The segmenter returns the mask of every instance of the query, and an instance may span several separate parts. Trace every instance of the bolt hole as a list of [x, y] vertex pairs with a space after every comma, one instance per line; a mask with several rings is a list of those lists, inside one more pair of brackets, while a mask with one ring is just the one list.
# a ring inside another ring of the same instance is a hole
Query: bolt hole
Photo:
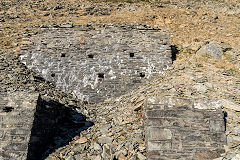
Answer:
[[53, 73], [52, 72], [51, 77], [55, 77], [55, 74]]
[[145, 77], [145, 73], [143, 72], [142, 71], [139, 75], [141, 76], [139, 77], [143, 77], [141, 78]]
[[104, 73], [98, 73], [98, 78], [102, 78], [103, 80], [104, 76]]
[[66, 55], [67, 54], [63, 53], [62, 52], [61, 57], [66, 57]]
[[88, 57], [89, 58], [93, 59], [94, 55], [93, 54], [89, 54]]
[[134, 57], [134, 53], [129, 53], [130, 58], [131, 57]]
[[14, 108], [12, 107], [5, 107], [4, 106], [3, 111], [8, 113], [9, 112], [13, 111]]

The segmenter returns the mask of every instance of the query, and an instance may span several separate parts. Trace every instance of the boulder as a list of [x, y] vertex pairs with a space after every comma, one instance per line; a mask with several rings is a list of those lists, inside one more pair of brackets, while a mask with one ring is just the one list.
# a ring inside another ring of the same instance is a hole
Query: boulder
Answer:
[[211, 42], [207, 44], [202, 46], [196, 53], [198, 56], [207, 55], [213, 58], [214, 59], [220, 59], [222, 57], [223, 51], [220, 45], [221, 44], [219, 44], [215, 42]]

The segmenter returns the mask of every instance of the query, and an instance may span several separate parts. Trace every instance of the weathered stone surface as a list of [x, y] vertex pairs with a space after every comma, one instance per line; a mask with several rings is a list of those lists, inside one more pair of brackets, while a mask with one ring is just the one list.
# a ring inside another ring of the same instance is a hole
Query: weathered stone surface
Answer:
[[18, 92], [14, 93], [0, 93], [0, 159], [6, 160], [13, 159], [23, 160], [27, 158], [28, 149], [28, 145], [30, 138], [32, 126], [34, 119], [34, 115], [36, 108], [38, 98], [39, 94], [30, 94], [22, 92]]
[[148, 159], [152, 160], [155, 159], [194, 159], [198, 160], [203, 159], [212, 159], [220, 157], [221, 153], [225, 153], [224, 146], [226, 143], [225, 126], [224, 119], [224, 115], [222, 111], [218, 106], [214, 105], [213, 104], [211, 109], [210, 106], [204, 107], [200, 107], [196, 103], [200, 104], [200, 102], [202, 106], [206, 103], [206, 100], [202, 100], [202, 104], [200, 99], [194, 100], [174, 99], [168, 100], [161, 97], [152, 97], [147, 100], [145, 111], [145, 115], [146, 121], [145, 125], [147, 150], [148, 154]]
[[172, 63], [171, 56], [171, 51], [169, 43], [169, 36], [167, 32], [159, 29], [150, 28], [146, 26], [112, 26], [110, 25], [103, 28], [96, 28], [88, 27], [69, 29], [41, 29], [37, 35], [33, 36], [29, 39], [27, 44], [23, 45], [20, 58], [23, 63], [29, 68], [41, 74], [47, 80], [54, 83], [56, 86], [66, 92], [74, 92], [80, 99], [92, 102], [98, 102], [110, 97], [119, 96], [140, 85], [144, 81], [153, 77], [169, 67]]

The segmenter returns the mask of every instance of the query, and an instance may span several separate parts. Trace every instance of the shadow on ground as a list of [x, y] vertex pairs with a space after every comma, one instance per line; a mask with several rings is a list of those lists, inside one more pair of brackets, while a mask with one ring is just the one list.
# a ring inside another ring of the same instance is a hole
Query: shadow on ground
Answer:
[[172, 61], [175, 61], [176, 60], [176, 56], [179, 52], [180, 51], [176, 45], [171, 45], [170, 48], [171, 46], [172, 57]]
[[86, 117], [84, 115], [80, 114], [71, 108], [52, 100], [43, 99], [39, 97], [37, 106], [36, 111], [34, 115], [34, 119], [28, 150], [27, 160], [41, 160], [46, 158], [46, 157], [57, 149], [66, 145], [76, 136], [82, 131], [85, 130], [93, 125], [93, 122], [86, 121]]

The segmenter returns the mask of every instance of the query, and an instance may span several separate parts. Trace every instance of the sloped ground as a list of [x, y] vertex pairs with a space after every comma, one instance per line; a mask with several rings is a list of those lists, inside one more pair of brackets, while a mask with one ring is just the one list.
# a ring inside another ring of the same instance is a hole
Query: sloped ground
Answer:
[[[33, 92], [39, 92], [51, 96], [63, 103], [75, 105], [74, 95], [67, 95], [57, 90], [50, 84], [45, 82], [35, 74], [31, 72], [18, 62], [17, 56], [24, 38], [35, 32], [38, 27], [59, 26], [64, 25], [69, 27], [83, 24], [106, 23], [115, 23], [119, 24], [132, 23], [141, 23], [158, 26], [170, 30], [172, 44], [177, 46], [179, 50], [177, 54], [172, 68], [163, 75], [159, 75], [155, 80], [126, 95], [120, 97], [116, 99], [110, 99], [102, 103], [94, 105], [85, 105], [78, 110], [88, 116], [90, 121], [94, 122], [95, 125], [74, 138], [70, 144], [64, 147], [60, 148], [50, 155], [48, 159], [108, 159], [112, 157], [119, 159], [145, 159], [146, 149], [145, 151], [142, 111], [144, 100], [152, 96], [156, 96], [200, 98], [206, 97], [212, 99], [221, 100], [221, 104], [228, 113], [227, 120], [227, 138], [226, 155], [221, 155], [227, 159], [239, 159], [240, 147], [240, 137], [239, 133], [240, 129], [240, 116], [239, 112], [240, 98], [240, 75], [239, 71], [240, 63], [240, 47], [239, 49], [240, 37], [239, 27], [240, 21], [240, 10], [239, 1], [167, 1], [144, 3], [126, 3], [120, 2], [116, 3], [108, 2], [95, 3], [87, 1], [57, 1], [48, 0], [44, 1], [1, 1], [0, 8], [0, 14], [1, 58], [0, 67], [1, 73], [0, 77], [1, 91], [31, 90]], [[204, 43], [204, 41], [212, 41], [223, 42], [227, 45], [230, 45], [232, 49], [226, 51], [221, 59], [217, 60], [210, 59], [209, 57], [196, 57], [195, 53]]]

